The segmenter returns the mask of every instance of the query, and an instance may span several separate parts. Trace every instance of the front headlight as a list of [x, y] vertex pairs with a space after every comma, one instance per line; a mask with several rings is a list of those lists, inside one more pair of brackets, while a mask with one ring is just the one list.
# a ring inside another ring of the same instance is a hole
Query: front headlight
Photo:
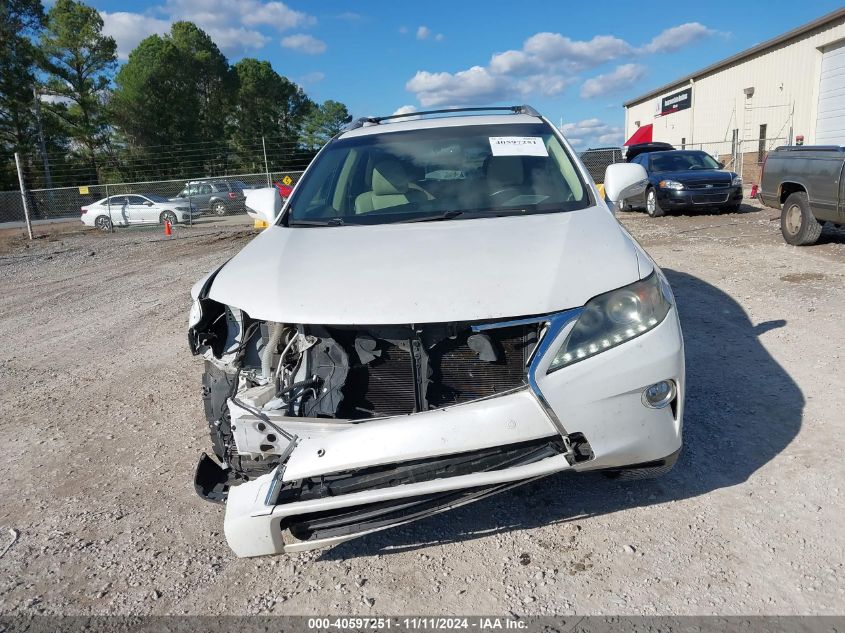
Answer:
[[659, 182], [659, 187], [665, 189], [680, 190], [684, 189], [684, 185], [678, 181], [670, 180], [663, 180]]
[[597, 296], [589, 301], [549, 366], [548, 372], [554, 371], [617, 346], [654, 328], [665, 318], [671, 306], [671, 292], [655, 271], [649, 277], [625, 287]]
[[740, 176], [735, 176], [732, 180], [731, 186], [742, 186], [743, 182], [742, 177]]
[[199, 300], [195, 299], [192, 303], [189, 314], [188, 323], [188, 327], [191, 328], [198, 324], [202, 317], [202, 309], [201, 304]]

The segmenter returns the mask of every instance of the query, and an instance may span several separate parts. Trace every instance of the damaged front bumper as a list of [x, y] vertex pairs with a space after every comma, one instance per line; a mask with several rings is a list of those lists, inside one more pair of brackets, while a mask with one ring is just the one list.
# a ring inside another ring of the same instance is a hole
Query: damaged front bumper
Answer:
[[[294, 441], [274, 436], [284, 457], [273, 471], [228, 488], [225, 471], [206, 464], [196, 487], [204, 497], [226, 497], [225, 533], [229, 546], [241, 557], [300, 551], [329, 545], [464, 504], [558, 471], [620, 470], [665, 464], [676, 456], [681, 445], [684, 386], [684, 348], [674, 308], [661, 324], [634, 340], [549, 374], [550, 350], [560, 346], [575, 321], [575, 310], [549, 325], [538, 344], [527, 374], [527, 386], [489, 397], [432, 410], [361, 421], [287, 416], [280, 412], [259, 412], [232, 399], [228, 403], [234, 435], [268, 423], [285, 431]], [[650, 408], [643, 403], [643, 391], [654, 383], [671, 380], [677, 388], [670, 407]]]

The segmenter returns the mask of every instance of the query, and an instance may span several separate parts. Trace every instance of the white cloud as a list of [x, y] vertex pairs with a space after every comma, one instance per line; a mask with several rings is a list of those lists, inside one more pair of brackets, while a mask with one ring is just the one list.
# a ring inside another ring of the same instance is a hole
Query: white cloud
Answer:
[[[588, 40], [574, 40], [559, 33], [545, 32], [537, 33], [527, 38], [520, 49], [494, 53], [486, 66], [477, 65], [457, 72], [433, 72], [420, 69], [406, 84], [406, 89], [416, 94], [417, 99], [424, 105], [460, 104], [504, 99], [513, 96], [528, 97], [535, 94], [548, 96], [561, 94], [566, 88], [577, 80], [578, 73], [624, 58], [633, 58], [652, 53], [673, 51], [715, 32], [698, 23], [688, 23], [667, 29], [639, 48], [613, 35], [597, 35]], [[582, 96], [591, 97], [630, 86], [644, 76], [645, 68], [637, 63], [629, 62], [612, 71], [587, 80], [582, 87]], [[431, 30], [421, 26], [416, 35], [424, 39], [431, 36]]]
[[606, 35], [598, 35], [587, 41], [576, 41], [557, 33], [544, 32], [533, 35], [525, 41], [523, 47], [524, 51], [544, 61], [553, 63], [568, 62], [593, 67], [629, 54], [633, 52], [631, 45], [617, 37]]
[[310, 35], [301, 33], [284, 37], [281, 41], [282, 46], [305, 54], [314, 55], [323, 54], [326, 50], [326, 43]]
[[581, 148], [604, 146], [620, 146], [624, 140], [624, 133], [621, 127], [611, 125], [598, 118], [591, 118], [574, 123], [566, 123], [561, 128], [562, 133], [573, 146]]
[[[416, 33], [416, 38], [419, 40], [426, 40], [430, 38], [434, 40], [439, 42], [444, 40], [445, 38], [444, 34], [440, 33], [434, 33], [429, 27], [422, 25], [417, 28]], [[404, 27], [400, 28], [400, 33], [406, 33], [407, 29]]]
[[153, 34], [163, 34], [170, 30], [171, 21], [163, 20], [136, 13], [126, 12], [99, 12], [103, 22], [103, 33], [114, 38], [117, 44], [117, 50], [118, 58], [122, 60], [128, 59], [128, 54], [144, 39]]
[[714, 30], [709, 28], [698, 22], [690, 22], [666, 29], [652, 39], [649, 43], [642, 47], [643, 51], [649, 53], [663, 53], [676, 51], [686, 46], [716, 33]]
[[[417, 106], [406, 105], [404, 106], [400, 106], [393, 111], [393, 114], [411, 114], [417, 111]], [[402, 118], [403, 121], [415, 121], [421, 117], [415, 116], [407, 116]]]
[[[316, 18], [305, 13], [291, 9], [282, 2], [274, 1], [263, 3], [257, 0], [238, 0], [232, 3], [227, 2], [224, 4], [247, 5], [243, 8], [253, 10], [242, 14], [242, 22], [247, 25], [270, 25], [281, 31], [310, 26], [316, 23]], [[199, 0], [191, 0], [195, 3]]]
[[484, 68], [477, 65], [469, 69], [453, 74], [445, 72], [437, 73], [432, 73], [425, 71], [418, 71], [412, 79], [407, 82], [406, 89], [411, 92], [415, 93], [422, 106], [456, 105], [474, 102], [497, 101], [506, 94], [508, 81], [503, 78], [492, 75]]
[[[396, 109], [392, 114], [395, 115], [400, 115], [409, 114], [417, 112], [416, 106], [412, 105], [403, 105]], [[418, 116], [409, 116], [402, 119], [405, 120], [415, 120], [421, 118]]]
[[50, 104], [62, 104], [69, 105], [73, 101], [66, 97], [58, 95], [46, 94], [38, 94], [38, 98], [40, 102]]
[[143, 39], [151, 34], [167, 32], [174, 21], [187, 20], [196, 24], [207, 33], [222, 51], [229, 56], [238, 56], [251, 49], [260, 49], [274, 39], [258, 28], [281, 32], [314, 25], [317, 19], [306, 13], [292, 9], [282, 2], [258, 0], [167, 0], [162, 4], [152, 7], [145, 13], [117, 12], [101, 12], [104, 22], [104, 32], [116, 39], [119, 59], [126, 59], [129, 53]]
[[644, 77], [646, 73], [646, 68], [640, 64], [631, 63], [618, 66], [612, 71], [608, 73], [598, 75], [585, 81], [581, 88], [580, 95], [585, 98], [592, 98], [619, 91], [629, 87], [633, 85]]

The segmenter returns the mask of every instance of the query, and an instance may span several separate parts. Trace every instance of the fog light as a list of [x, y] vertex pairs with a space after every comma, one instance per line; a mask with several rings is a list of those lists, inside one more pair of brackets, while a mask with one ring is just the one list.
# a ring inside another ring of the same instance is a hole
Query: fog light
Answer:
[[642, 401], [645, 406], [656, 409], [661, 409], [669, 405], [676, 396], [677, 390], [674, 381], [668, 380], [664, 380], [647, 387], [643, 392], [642, 397]]

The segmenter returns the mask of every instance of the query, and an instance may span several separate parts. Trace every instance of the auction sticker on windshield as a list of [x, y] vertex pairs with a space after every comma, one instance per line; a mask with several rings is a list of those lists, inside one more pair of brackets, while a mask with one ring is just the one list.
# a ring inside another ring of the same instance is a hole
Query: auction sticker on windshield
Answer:
[[506, 136], [504, 137], [489, 137], [490, 144], [493, 156], [548, 156], [548, 152], [542, 137]]

